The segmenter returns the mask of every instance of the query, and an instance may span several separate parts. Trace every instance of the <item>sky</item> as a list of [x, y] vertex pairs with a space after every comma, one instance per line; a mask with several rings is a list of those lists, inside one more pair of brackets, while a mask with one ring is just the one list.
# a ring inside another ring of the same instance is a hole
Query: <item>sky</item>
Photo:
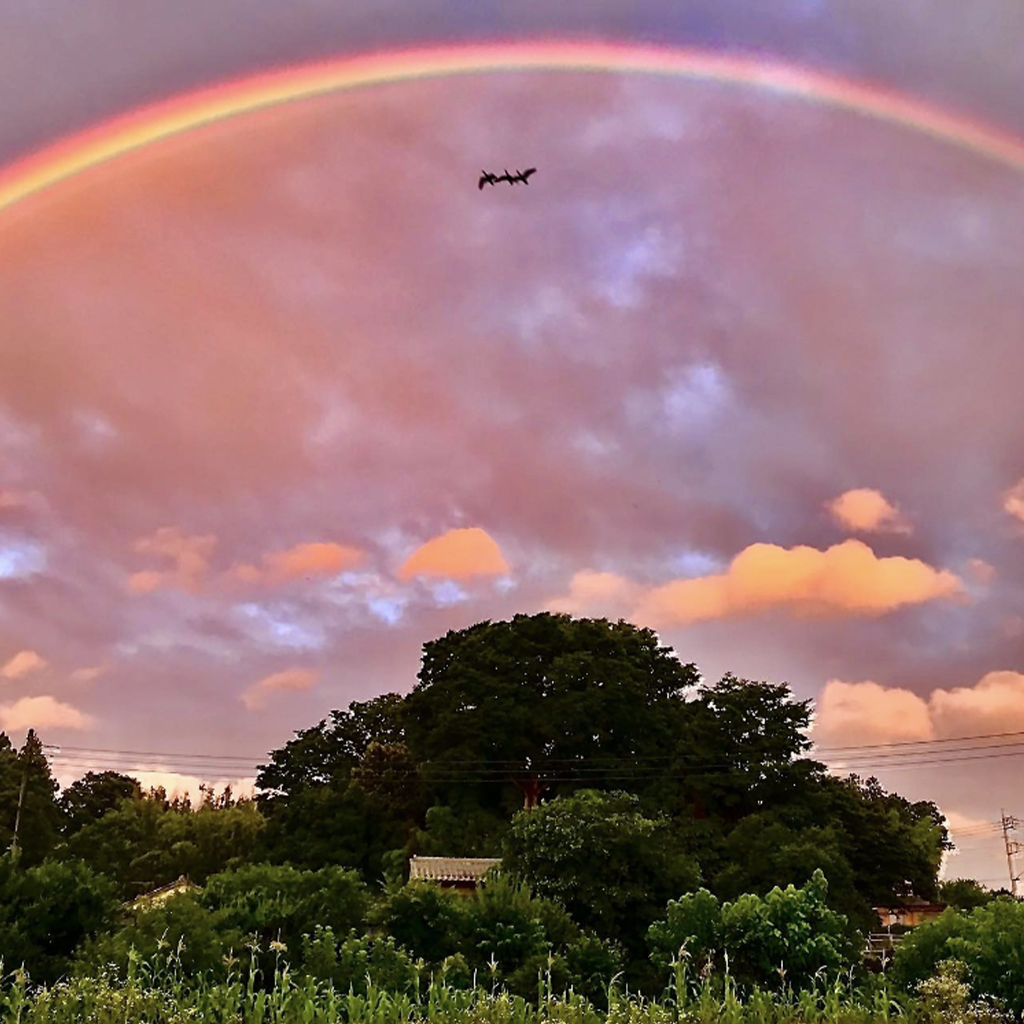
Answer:
[[[32, 726], [53, 746], [60, 780], [112, 765], [173, 787], [252, 779], [252, 765], [334, 707], [414, 685], [422, 643], [455, 628], [544, 609], [619, 617], [650, 627], [710, 681], [725, 673], [783, 683], [816, 702], [814, 738], [837, 768], [852, 767], [915, 799], [935, 799], [962, 840], [944, 870], [1006, 885], [1002, 838], [983, 824], [1023, 810], [1016, 758], [944, 741], [1024, 730], [1024, 435], [1018, 407], [1024, 321], [1024, 168], [882, 118], [745, 84], [620, 71], [481, 71], [335, 91], [229, 117], [121, 155], [0, 208], [0, 725], [18, 740]], [[1014, 0], [700, 2], [329, 0], [0, 1], [0, 168], [121, 114], [233, 78], [410, 48], [592, 41], [691, 50], [865, 83], [1024, 143], [1024, 12]], [[480, 171], [538, 167], [528, 186], [476, 188]], [[897, 764], [893, 743], [922, 742], [924, 765]]]

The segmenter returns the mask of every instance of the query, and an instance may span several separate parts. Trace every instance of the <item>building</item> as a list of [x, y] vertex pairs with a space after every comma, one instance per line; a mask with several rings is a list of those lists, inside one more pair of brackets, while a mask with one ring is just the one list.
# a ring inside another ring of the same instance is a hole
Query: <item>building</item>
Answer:
[[910, 927], [933, 920], [940, 916], [947, 908], [946, 904], [929, 902], [918, 897], [909, 897], [902, 905], [889, 907], [877, 907], [873, 909], [879, 919], [882, 928], [887, 929], [897, 926]]
[[199, 888], [183, 875], [175, 881], [143, 894], [124, 905], [126, 909], [132, 911], [148, 910], [161, 904], [174, 895], [191, 891]]
[[500, 858], [469, 858], [412, 856], [409, 865], [409, 881], [432, 881], [447, 889], [451, 889], [467, 894], [474, 892], [483, 881], [485, 875], [493, 868], [500, 866]]

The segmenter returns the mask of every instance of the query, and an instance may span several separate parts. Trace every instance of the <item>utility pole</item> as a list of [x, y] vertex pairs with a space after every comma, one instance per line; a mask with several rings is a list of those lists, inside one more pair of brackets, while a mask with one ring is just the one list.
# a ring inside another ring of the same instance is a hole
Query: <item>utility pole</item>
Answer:
[[12, 841], [10, 849], [13, 857], [16, 861], [19, 854], [18, 838], [23, 805], [27, 785], [28, 771], [27, 766], [23, 771], [23, 773], [18, 800]]
[[1018, 894], [1018, 882], [1021, 876], [1015, 873], [1014, 855], [1024, 849], [1024, 844], [1010, 839], [1009, 834], [1011, 830], [1016, 830], [1020, 821], [1012, 815], [1006, 815], [1005, 811], [1001, 810], [1001, 824], [1005, 847], [1012, 895], [1016, 898]]

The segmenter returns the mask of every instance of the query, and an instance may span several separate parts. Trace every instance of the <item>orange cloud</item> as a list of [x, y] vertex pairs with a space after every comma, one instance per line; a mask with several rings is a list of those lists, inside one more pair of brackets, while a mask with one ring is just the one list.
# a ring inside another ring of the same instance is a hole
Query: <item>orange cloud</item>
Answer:
[[959, 595], [962, 591], [960, 579], [946, 570], [937, 570], [921, 561], [897, 556], [880, 558], [865, 543], [850, 539], [823, 551], [803, 545], [789, 549], [762, 543], [751, 545], [736, 556], [724, 574], [674, 581], [649, 591], [634, 611], [635, 618], [653, 625], [685, 624], [779, 609], [802, 615], [844, 615], [877, 616], [906, 605]]
[[24, 649], [13, 656], [0, 669], [0, 676], [6, 679], [13, 680], [18, 679], [44, 668], [49, 663], [44, 658], [34, 651]]
[[552, 612], [562, 612], [580, 616], [592, 616], [617, 617], [625, 607], [634, 603], [639, 596], [640, 588], [623, 576], [608, 572], [580, 571], [572, 577], [568, 594], [550, 599], [545, 607]]
[[5, 730], [18, 730], [54, 728], [64, 728], [76, 730], [84, 730], [92, 727], [95, 722], [92, 718], [70, 704], [62, 702], [51, 696], [36, 696], [22, 698], [10, 704], [0, 705], [0, 726]]
[[236, 580], [247, 583], [270, 582], [280, 582], [302, 576], [332, 576], [359, 565], [365, 559], [365, 552], [357, 548], [330, 542], [300, 543], [292, 548], [262, 556], [262, 567], [246, 564], [236, 565], [231, 572]]
[[443, 534], [428, 541], [411, 554], [399, 571], [399, 579], [406, 580], [419, 575], [443, 577], [460, 580], [483, 575], [499, 575], [507, 572], [509, 568], [497, 544], [484, 529], [475, 527], [450, 530]]
[[815, 741], [840, 745], [868, 744], [933, 739], [934, 733], [928, 701], [906, 689], [885, 687], [873, 681], [849, 682], [833, 679], [828, 681], [816, 702], [814, 722]]
[[830, 679], [817, 700], [814, 731], [816, 740], [842, 745], [979, 735], [1024, 730], [1024, 674], [1012, 671], [994, 671], [985, 675], [972, 686], [937, 689], [925, 698], [900, 687], [886, 687], [873, 681], [849, 682]]
[[988, 673], [972, 686], [935, 690], [929, 701], [937, 732], [943, 736], [980, 734], [1024, 730], [1024, 674], [1013, 671], [994, 671]]
[[1024, 522], [1024, 477], [1005, 493], [1003, 505], [1004, 510], [1018, 519]]
[[897, 508], [890, 503], [879, 491], [867, 488], [860, 488], [847, 491], [830, 501], [826, 506], [836, 521], [845, 528], [853, 532], [881, 532], [909, 534], [912, 528], [902, 517]]
[[269, 694], [281, 691], [298, 691], [310, 689], [318, 683], [318, 675], [316, 671], [297, 668], [291, 668], [270, 675], [259, 681], [242, 694], [241, 699], [248, 710], [259, 710], [266, 706]]
[[149, 537], [139, 538], [132, 547], [136, 552], [152, 555], [173, 562], [173, 568], [162, 571], [148, 571], [136, 572], [129, 577], [127, 585], [131, 593], [142, 594], [149, 593], [162, 587], [176, 587], [191, 592], [198, 589], [209, 568], [209, 559], [218, 540], [214, 535], [194, 536], [183, 535], [177, 527], [162, 527]]

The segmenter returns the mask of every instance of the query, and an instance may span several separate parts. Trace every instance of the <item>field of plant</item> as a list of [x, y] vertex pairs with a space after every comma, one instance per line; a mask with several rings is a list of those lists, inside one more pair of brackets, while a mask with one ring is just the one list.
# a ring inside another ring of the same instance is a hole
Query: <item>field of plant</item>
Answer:
[[133, 953], [123, 977], [114, 968], [93, 976], [75, 976], [48, 986], [34, 986], [23, 969], [8, 973], [0, 984], [0, 1024], [184, 1024], [201, 1020], [205, 1024], [364, 1024], [557, 1024], [888, 1024], [891, 1020], [917, 1024], [1008, 1024], [1017, 1018], [985, 1000], [972, 1002], [961, 963], [949, 961], [910, 998], [896, 990], [883, 975], [856, 983], [851, 977], [796, 991], [783, 985], [777, 993], [754, 988], [743, 995], [732, 979], [688, 979], [684, 964], [676, 963], [666, 991], [653, 1000], [627, 992], [612, 981], [606, 992], [606, 1009], [600, 1010], [576, 992], [555, 992], [545, 974], [539, 974], [536, 1001], [484, 984], [462, 989], [430, 977], [407, 993], [389, 992], [370, 983], [362, 992], [337, 990], [332, 983], [294, 974], [280, 959], [272, 975], [262, 979], [255, 953], [243, 969], [230, 971], [226, 979], [216, 981], [184, 973], [179, 949], [147, 960]]

